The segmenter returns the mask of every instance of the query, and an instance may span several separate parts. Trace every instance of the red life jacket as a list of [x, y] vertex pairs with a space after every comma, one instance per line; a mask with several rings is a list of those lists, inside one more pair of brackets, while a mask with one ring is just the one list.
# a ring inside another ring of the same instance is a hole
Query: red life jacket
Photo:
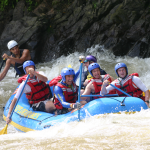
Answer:
[[[47, 87], [46, 83], [40, 80], [39, 83], [37, 79], [28, 79], [27, 83], [30, 87], [31, 88], [31, 92], [27, 93], [26, 94], [27, 99], [28, 99], [30, 104], [39, 103], [37, 102], [43, 101], [49, 98], [50, 95], [48, 85]], [[26, 75], [22, 77], [20, 79], [19, 77], [19, 82], [24, 81], [22, 80], [26, 80]]]
[[[59, 86], [63, 91], [66, 102], [71, 103], [75, 103], [77, 99], [78, 95], [78, 89], [75, 83], [73, 82], [72, 84], [74, 91], [69, 87], [66, 86], [61, 84], [62, 83], [57, 83], [56, 86]], [[63, 106], [62, 105], [56, 97], [55, 95], [55, 97], [54, 104], [57, 109], [63, 109]]]
[[61, 75], [60, 75], [56, 77], [49, 82], [49, 86], [54, 86], [62, 79]]
[[25, 81], [27, 76], [28, 75], [25, 75], [23, 76], [18, 79], [18, 83], [22, 83], [22, 81]]
[[[101, 75], [102, 78], [102, 80], [99, 79], [95, 79], [95, 78], [91, 79], [91, 81], [93, 85], [94, 86], [95, 92], [94, 94], [100, 95], [101, 87], [103, 83], [105, 80], [109, 80], [110, 82], [112, 82], [111, 78], [110, 78], [110, 76], [107, 74], [106, 75]], [[100, 96], [97, 97], [94, 97], [96, 99], [96, 98], [102, 98]], [[115, 94], [113, 92], [111, 94]], [[110, 93], [109, 93], [110, 94]]]
[[[117, 80], [116, 78], [115, 83], [116, 81], [115, 86], [119, 88], [130, 95], [134, 97], [138, 97], [144, 100], [145, 102], [145, 97], [143, 96], [142, 95], [143, 92], [138, 88], [132, 80], [133, 76], [140, 76], [136, 73], [132, 73], [134, 74], [128, 75], [125, 79], [123, 84], [121, 84], [121, 83], [118, 78]], [[127, 96], [121, 92], [117, 90], [116, 90], [119, 96]]]

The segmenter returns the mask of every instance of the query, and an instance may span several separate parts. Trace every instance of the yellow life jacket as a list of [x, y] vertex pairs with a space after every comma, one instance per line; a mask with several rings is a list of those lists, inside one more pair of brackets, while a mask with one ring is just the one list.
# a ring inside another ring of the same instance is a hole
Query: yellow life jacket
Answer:
[[93, 78], [91, 74], [90, 74], [88, 70], [87, 80], [88, 79], [89, 80]]

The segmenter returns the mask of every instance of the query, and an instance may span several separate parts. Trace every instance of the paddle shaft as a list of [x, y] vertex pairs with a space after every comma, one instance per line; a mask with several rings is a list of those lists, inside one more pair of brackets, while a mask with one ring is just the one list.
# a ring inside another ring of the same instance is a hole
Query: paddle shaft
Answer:
[[11, 121], [11, 118], [15, 109], [18, 102], [22, 94], [28, 80], [30, 76], [30, 73], [27, 77], [23, 87], [19, 96], [14, 106], [10, 116], [9, 118]]
[[101, 95], [81, 95], [81, 97], [99, 97], [97, 96], [104, 97], [111, 97], [118, 96], [118, 94], [108, 94], [103, 96]]
[[[83, 61], [81, 61], [80, 74], [79, 84], [78, 95], [78, 101], [80, 104], [80, 97], [81, 83], [82, 71]], [[80, 120], [80, 108], [78, 111], [78, 120]]]
[[130, 97], [132, 97], [132, 96], [120, 89], [112, 84], [110, 84], [110, 85], [119, 91]]
[[1, 71], [1, 70], [5, 61], [5, 59], [3, 59], [0, 69], [0, 73]]

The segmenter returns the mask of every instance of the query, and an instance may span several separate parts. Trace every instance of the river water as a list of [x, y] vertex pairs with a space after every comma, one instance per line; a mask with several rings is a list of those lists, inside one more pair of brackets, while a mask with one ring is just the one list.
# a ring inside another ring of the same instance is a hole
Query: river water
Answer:
[[[9, 134], [5, 135], [0, 135], [0, 149], [7, 149], [11, 150], [18, 149], [22, 150], [29, 149], [36, 149], [40, 150], [53, 149], [93, 149], [93, 150], [98, 149], [103, 150], [111, 149], [116, 150], [120, 149], [125, 150], [133, 150], [131, 149], [141, 150], [150, 149], [150, 110], [143, 110], [134, 114], [126, 114], [123, 112], [119, 114], [100, 115], [89, 118], [79, 122], [74, 122], [67, 124], [63, 124], [56, 126], [50, 128], [42, 131], [38, 131], [23, 133], [16, 131], [13, 126], [9, 125], [7, 130]], [[97, 57], [99, 65], [109, 74], [115, 78], [117, 77], [115, 73], [114, 68], [115, 64], [119, 62], [123, 62], [127, 64], [129, 73], [138, 72], [142, 81], [144, 82], [146, 86], [150, 89], [150, 58], [142, 59], [138, 58], [122, 57], [116, 57], [101, 46], [98, 45], [88, 49], [86, 53], [80, 53], [76, 52], [67, 56], [68, 57], [63, 56], [55, 60], [49, 61], [51, 62], [37, 64], [36, 67], [38, 71], [44, 71], [49, 80], [50, 80], [60, 74], [62, 68], [71, 65], [76, 72], [79, 67], [79, 62], [78, 57], [81, 55], [85, 55], [91, 54]], [[15, 74], [14, 70], [12, 67], [7, 74], [6, 78], [0, 82], [0, 131], [4, 128], [6, 124], [3, 120], [3, 108], [18, 84], [16, 78], [14, 78]]]

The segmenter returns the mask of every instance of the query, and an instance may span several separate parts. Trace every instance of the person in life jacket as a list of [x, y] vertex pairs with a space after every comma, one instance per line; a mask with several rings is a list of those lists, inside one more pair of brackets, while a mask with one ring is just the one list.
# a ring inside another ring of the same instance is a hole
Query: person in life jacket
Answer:
[[30, 105], [33, 109], [35, 111], [42, 111], [50, 113], [54, 112], [56, 109], [52, 101], [50, 101], [50, 93], [49, 88], [45, 82], [48, 80], [46, 76], [45, 77], [43, 72], [41, 72], [37, 73], [35, 70], [35, 65], [33, 61], [25, 61], [23, 65], [23, 68], [26, 74], [30, 74], [30, 76], [24, 88], [25, 81], [24, 83], [25, 79], [26, 81], [26, 76], [22, 76], [19, 80], [20, 82], [22, 79], [22, 82], [19, 87], [16, 94], [15, 95], [10, 106], [8, 114], [6, 120], [7, 123], [10, 123], [11, 120], [9, 118], [13, 109], [14, 106], [17, 100], [18, 99], [23, 87], [24, 87], [23, 93], [25, 93], [27, 98]]
[[[134, 97], [138, 97], [144, 100], [148, 106], [149, 100], [149, 96], [150, 98], [149, 91], [147, 88], [142, 82], [138, 76], [138, 75], [139, 74], [135, 73], [128, 75], [128, 69], [126, 65], [127, 64], [122, 63], [118, 63], [117, 65], [116, 63], [115, 69], [116, 75], [117, 73], [118, 78], [111, 83], [112, 84], [119, 88], [125, 92], [129, 94]], [[103, 95], [109, 92], [110, 91], [115, 89], [119, 96], [127, 96], [125, 95], [121, 92], [117, 90], [113, 87], [111, 85], [107, 86], [108, 85], [110, 81], [104, 81], [102, 88], [101, 94], [103, 94]], [[142, 96], [142, 93], [145, 92], [145, 97]]]
[[74, 79], [75, 73], [73, 69], [68, 67], [62, 69], [61, 74], [62, 80], [55, 85], [54, 90], [55, 99], [54, 100], [54, 104], [57, 110], [57, 114], [64, 114], [70, 111], [75, 108], [79, 109], [81, 108], [81, 104], [77, 102], [76, 102], [78, 98], [78, 89], [75, 83], [74, 84]]
[[[97, 63], [97, 61], [96, 57], [93, 56], [93, 55], [89, 55], [85, 57], [87, 58], [84, 60], [84, 65], [87, 69], [87, 71], [83, 72], [81, 82], [81, 87], [84, 88], [86, 87], [89, 82], [89, 81], [92, 77], [92, 76], [88, 70], [88, 66], [93, 63]], [[102, 76], [103, 75], [107, 74], [104, 70], [100, 68], [100, 72]], [[84, 57], [82, 56], [80, 56], [79, 59], [80, 61], [80, 57]]]
[[[107, 74], [105, 75], [101, 75], [100, 68], [99, 64], [97, 63], [93, 63], [89, 65], [88, 68], [89, 71], [93, 78], [90, 81], [86, 87], [85, 90], [82, 95], [90, 95], [91, 93], [95, 95], [100, 95], [101, 87], [103, 83], [105, 80], [109, 80], [110, 82], [114, 80], [112, 76], [111, 78], [111, 76]], [[85, 97], [81, 97], [82, 101], [83, 99], [85, 103], [89, 101], [89, 98]], [[96, 96], [98, 97], [94, 97], [94, 98], [98, 98], [101, 96]]]
[[8, 71], [11, 66], [12, 65], [13, 65], [16, 71], [16, 75], [17, 75], [21, 76], [25, 74], [23, 68], [23, 63], [27, 60], [31, 60], [31, 58], [30, 51], [27, 49], [19, 49], [18, 44], [16, 41], [12, 40], [8, 42], [7, 46], [12, 55], [10, 56], [8, 56], [5, 52], [2, 57], [6, 60], [6, 64], [1, 74], [0, 75], [0, 81], [5, 77]]

